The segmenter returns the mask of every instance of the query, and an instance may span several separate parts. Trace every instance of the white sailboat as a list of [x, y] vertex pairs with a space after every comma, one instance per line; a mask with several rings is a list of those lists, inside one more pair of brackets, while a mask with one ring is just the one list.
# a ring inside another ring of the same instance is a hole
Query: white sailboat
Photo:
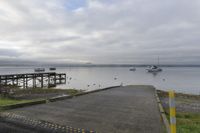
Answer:
[[158, 65], [157, 66], [155, 65], [149, 66], [146, 68], [147, 72], [153, 72], [153, 73], [157, 72], [161, 72], [162, 70], [159, 66], [159, 56], [158, 58]]
[[146, 72], [161, 72], [163, 70], [161, 68], [155, 65], [153, 65], [145, 69], [148, 71]]
[[131, 68], [128, 70], [132, 71], [136, 71], [136, 68]]
[[129, 71], [136, 71], [135, 65], [134, 67], [130, 68]]

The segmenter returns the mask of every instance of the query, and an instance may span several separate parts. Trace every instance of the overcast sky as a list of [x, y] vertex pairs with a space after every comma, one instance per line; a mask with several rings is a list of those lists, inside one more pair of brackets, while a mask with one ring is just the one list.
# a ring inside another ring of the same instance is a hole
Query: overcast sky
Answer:
[[36, 61], [62, 63], [86, 63], [88, 62], [100, 64], [108, 63], [127, 64], [156, 63], [159, 55], [161, 64], [200, 64], [200, 0], [112, 0], [0, 0], [0, 62], [11, 61], [15, 62], [26, 61]]

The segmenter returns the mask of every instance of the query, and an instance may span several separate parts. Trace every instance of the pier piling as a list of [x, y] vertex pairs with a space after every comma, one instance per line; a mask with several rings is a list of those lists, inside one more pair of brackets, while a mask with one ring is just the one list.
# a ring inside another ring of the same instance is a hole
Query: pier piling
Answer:
[[[41, 87], [41, 88], [45, 87], [49, 87], [56, 86], [58, 84], [62, 84], [66, 83], [66, 74], [64, 73], [60, 73], [50, 72], [48, 73], [32, 73], [18, 74], [0, 75], [0, 84], [3, 85], [14, 85], [21, 86], [23, 88], [28, 88], [29, 86], [33, 88]], [[31, 85], [29, 81], [32, 81], [32, 83]]]

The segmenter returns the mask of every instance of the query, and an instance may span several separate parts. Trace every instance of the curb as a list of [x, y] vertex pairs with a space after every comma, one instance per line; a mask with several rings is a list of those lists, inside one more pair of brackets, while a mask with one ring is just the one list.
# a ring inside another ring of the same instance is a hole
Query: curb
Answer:
[[119, 87], [121, 86], [112, 86], [110, 87], [109, 87], [101, 89], [94, 90], [86, 92], [80, 93], [74, 95], [76, 98], [76, 96], [80, 96], [88, 94], [102, 91], [115, 88]]
[[66, 95], [68, 96], [61, 96], [53, 97], [46, 100], [50, 102], [55, 102], [61, 100], [70, 99], [74, 97], [72, 96]]
[[29, 102], [14, 104], [2, 106], [0, 106], [0, 109], [5, 110], [18, 108], [28, 106], [40, 104], [46, 103], [46, 100], [44, 99], [42, 100], [38, 100]]
[[170, 129], [169, 122], [167, 118], [164, 110], [159, 97], [155, 88], [155, 94], [156, 100], [158, 104], [159, 109], [161, 117], [162, 120], [164, 124], [167, 131], [167, 133], [170, 133]]
[[113, 87], [109, 87], [101, 89], [94, 90], [86, 92], [79, 93], [71, 96], [61, 96], [55, 97], [48, 99], [46, 100], [50, 102], [55, 102], [61, 100], [69, 99], [80, 96], [93, 93], [102, 91], [114, 88], [119, 87], [121, 86], [111, 86]]

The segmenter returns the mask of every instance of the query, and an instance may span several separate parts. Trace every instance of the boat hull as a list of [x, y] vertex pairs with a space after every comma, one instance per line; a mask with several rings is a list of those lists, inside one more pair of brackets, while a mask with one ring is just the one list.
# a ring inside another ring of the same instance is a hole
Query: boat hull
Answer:
[[132, 71], [136, 71], [136, 69], [134, 68], [132, 68], [128, 70]]
[[147, 69], [147, 72], [161, 72], [163, 70], [160, 68], [158, 69]]
[[44, 72], [45, 70], [45, 68], [37, 68], [33, 71], [38, 72]]

